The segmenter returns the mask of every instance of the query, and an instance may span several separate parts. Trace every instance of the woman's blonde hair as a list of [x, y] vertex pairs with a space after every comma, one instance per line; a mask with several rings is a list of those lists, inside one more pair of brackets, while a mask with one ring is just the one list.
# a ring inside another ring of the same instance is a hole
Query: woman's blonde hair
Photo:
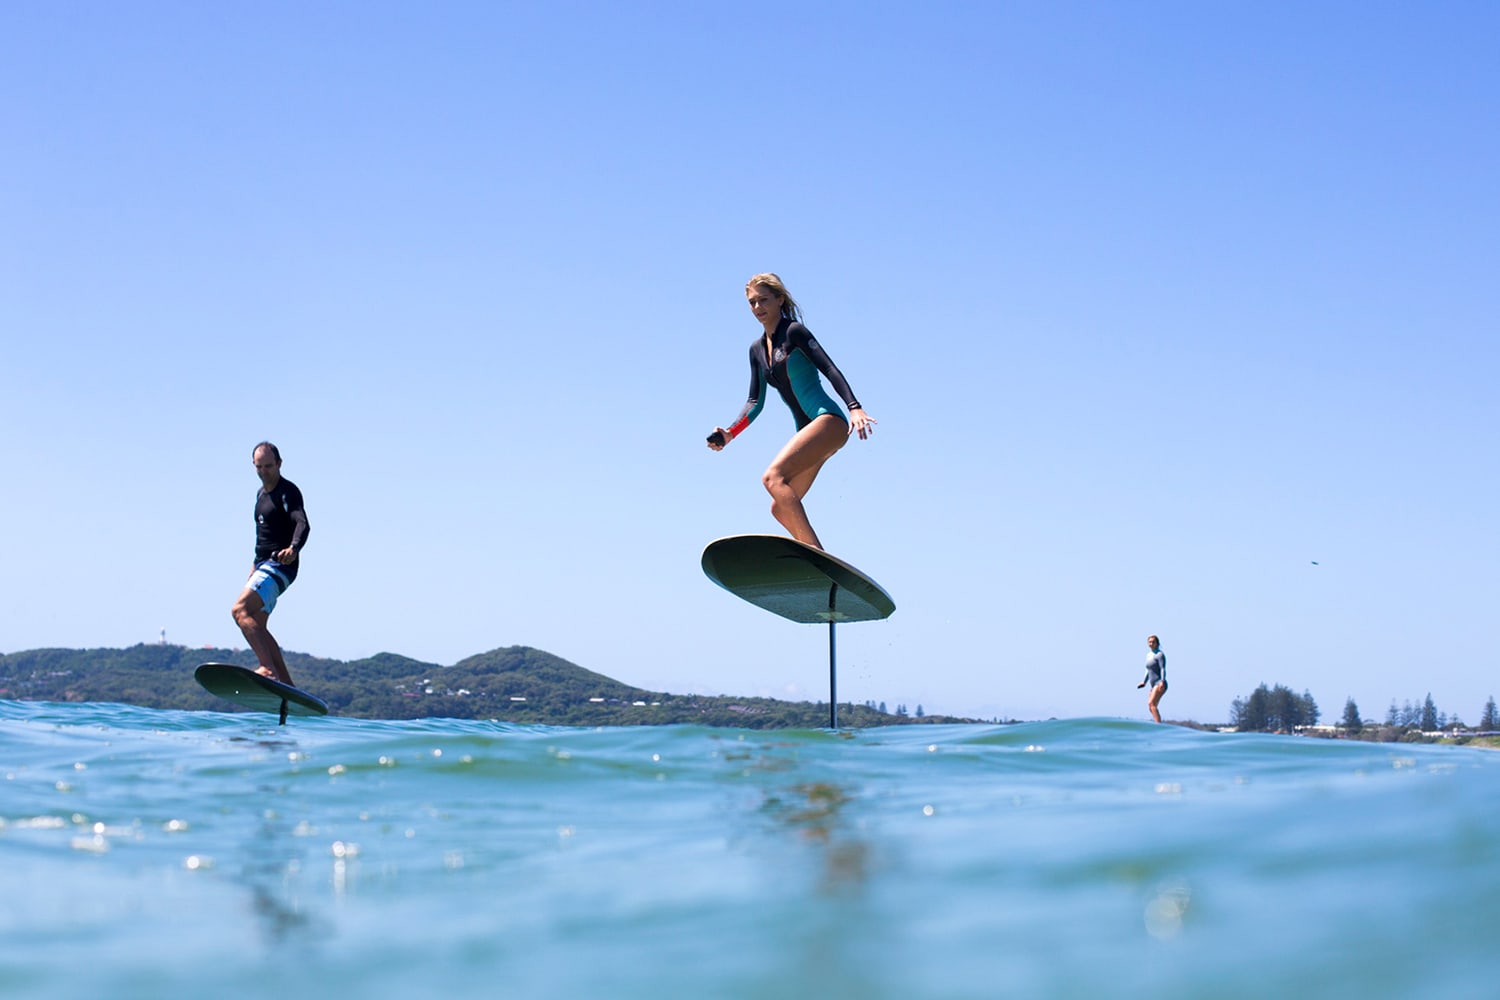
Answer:
[[787, 290], [779, 275], [768, 272], [755, 275], [747, 282], [745, 287], [747, 294], [754, 287], [758, 286], [763, 287], [783, 299], [781, 310], [782, 316], [797, 321], [801, 321], [801, 309]]

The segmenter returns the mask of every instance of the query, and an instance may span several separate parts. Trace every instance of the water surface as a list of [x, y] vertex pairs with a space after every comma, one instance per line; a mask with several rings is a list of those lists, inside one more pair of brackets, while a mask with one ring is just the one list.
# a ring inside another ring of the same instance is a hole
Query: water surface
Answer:
[[847, 732], [770, 732], [677, 727], [569, 729], [454, 720], [294, 719], [284, 728], [267, 716], [0, 701], [0, 992], [7, 996], [356, 996], [1020, 997], [1494, 996], [1499, 976], [1500, 754], [1477, 749], [1217, 734], [1101, 718], [1006, 726], [907, 726]]

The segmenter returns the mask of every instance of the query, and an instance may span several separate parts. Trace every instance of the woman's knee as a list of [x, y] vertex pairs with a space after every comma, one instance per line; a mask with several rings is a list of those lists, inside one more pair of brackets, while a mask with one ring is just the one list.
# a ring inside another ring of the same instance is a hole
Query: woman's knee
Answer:
[[762, 479], [770, 499], [770, 508], [773, 513], [781, 508], [787, 501], [787, 485], [784, 479], [777, 480], [768, 475]]

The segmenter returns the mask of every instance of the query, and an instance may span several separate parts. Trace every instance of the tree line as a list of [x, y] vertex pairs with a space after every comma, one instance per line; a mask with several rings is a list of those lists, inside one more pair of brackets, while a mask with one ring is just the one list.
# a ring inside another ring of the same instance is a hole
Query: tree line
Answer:
[[1310, 692], [1298, 695], [1280, 683], [1269, 689], [1263, 682], [1247, 699], [1235, 698], [1230, 707], [1230, 724], [1241, 731], [1274, 732], [1291, 732], [1300, 727], [1316, 725], [1320, 716], [1320, 711]]
[[[1280, 683], [1269, 688], [1263, 683], [1246, 698], [1236, 698], [1230, 705], [1230, 724], [1241, 731], [1270, 732], [1293, 732], [1299, 728], [1317, 726], [1321, 713], [1310, 692], [1299, 695]], [[1399, 732], [1430, 732], [1467, 728], [1458, 715], [1440, 712], [1429, 693], [1419, 705], [1407, 700], [1399, 708], [1394, 698], [1384, 721], [1384, 730]], [[1347, 700], [1338, 727], [1350, 735], [1357, 735], [1376, 726], [1363, 718], [1353, 697]], [[1484, 707], [1477, 730], [1490, 733], [1500, 731], [1500, 714], [1492, 695]]]

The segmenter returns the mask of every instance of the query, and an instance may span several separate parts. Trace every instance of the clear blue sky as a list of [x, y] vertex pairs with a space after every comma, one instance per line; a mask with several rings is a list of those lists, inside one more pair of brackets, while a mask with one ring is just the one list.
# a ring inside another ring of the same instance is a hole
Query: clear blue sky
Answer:
[[776, 530], [758, 475], [793, 428], [779, 401], [721, 455], [703, 437], [742, 407], [753, 322], [742, 296], [752, 272], [779, 271], [880, 428], [833, 459], [808, 500], [824, 544], [882, 582], [899, 604], [890, 621], [840, 628], [840, 698], [984, 717], [1144, 716], [1144, 636], [1158, 632], [1170, 662], [1166, 716], [1216, 722], [1262, 681], [1311, 692], [1330, 721], [1353, 696], [1367, 718], [1426, 695], [1472, 724], [1500, 685], [1496, 527], [1500, 285], [1500, 6], [1488, 2], [1134, 3], [61, 3], [15, 0], [0, 7], [0, 389], [4, 466], [0, 650], [169, 642], [243, 646], [228, 611], [250, 565], [255, 441], [275, 440], [314, 526], [301, 577], [271, 620], [286, 648], [350, 660], [385, 650], [444, 664], [502, 645], [532, 645], [637, 686], [668, 691], [826, 698], [826, 630], [790, 624], [735, 600], [702, 577], [700, 549], [717, 535]]

